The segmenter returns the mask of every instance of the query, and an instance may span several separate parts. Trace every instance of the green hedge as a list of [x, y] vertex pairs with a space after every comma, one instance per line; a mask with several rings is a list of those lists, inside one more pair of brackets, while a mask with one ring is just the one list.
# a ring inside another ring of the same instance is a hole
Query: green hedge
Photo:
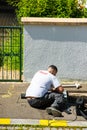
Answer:
[[[15, 0], [17, 1], [13, 0], [14, 1], [10, 0], [7, 0], [7, 2], [13, 6], [17, 7], [15, 9], [17, 16], [20, 22], [21, 17], [51, 17], [66, 18], [80, 18], [87, 17], [87, 10], [84, 6], [84, 8], [80, 8], [78, 1], [79, 0]], [[84, 1], [84, 3], [81, 3], [84, 5], [85, 4], [85, 0]]]

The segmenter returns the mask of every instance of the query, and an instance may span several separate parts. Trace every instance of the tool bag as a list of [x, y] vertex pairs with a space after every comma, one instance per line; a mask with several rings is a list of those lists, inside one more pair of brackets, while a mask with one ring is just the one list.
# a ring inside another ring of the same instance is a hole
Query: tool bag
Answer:
[[87, 108], [85, 106], [84, 98], [82, 97], [78, 97], [76, 100], [76, 114], [80, 116], [83, 116], [86, 120], [87, 118]]

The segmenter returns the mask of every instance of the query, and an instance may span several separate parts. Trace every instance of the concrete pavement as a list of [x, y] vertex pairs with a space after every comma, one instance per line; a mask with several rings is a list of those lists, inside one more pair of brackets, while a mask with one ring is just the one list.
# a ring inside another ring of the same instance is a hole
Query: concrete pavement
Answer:
[[[14, 119], [18, 120], [17, 119], [25, 120], [25, 119], [29, 121], [29, 120], [33, 120], [34, 122], [38, 120], [63, 120], [72, 122], [75, 121], [81, 121], [85, 123], [86, 119], [85, 119], [81, 116], [76, 116], [75, 106], [73, 104], [71, 107], [71, 113], [73, 114], [68, 114], [65, 112], [63, 112], [63, 117], [54, 117], [50, 115], [47, 114], [46, 110], [41, 110], [30, 107], [29, 104], [28, 104], [26, 99], [21, 99], [21, 93], [25, 93], [26, 90], [29, 84], [30, 83], [2, 83], [1, 81], [0, 86], [0, 119], [9, 119], [16, 120]], [[77, 90], [75, 89], [77, 88], [73, 88], [73, 89], [77, 91], [77, 92], [81, 90], [82, 91], [86, 91], [86, 84], [84, 84], [81, 89]], [[72, 88], [69, 88], [68, 89], [70, 92], [71, 93]]]

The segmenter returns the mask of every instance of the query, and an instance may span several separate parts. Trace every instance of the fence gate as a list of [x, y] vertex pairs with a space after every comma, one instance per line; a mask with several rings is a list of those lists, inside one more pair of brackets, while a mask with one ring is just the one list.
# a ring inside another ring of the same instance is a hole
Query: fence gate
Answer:
[[22, 79], [22, 46], [23, 48], [22, 43], [22, 28], [20, 27], [2, 27], [1, 25], [0, 30], [0, 81], [21, 81]]

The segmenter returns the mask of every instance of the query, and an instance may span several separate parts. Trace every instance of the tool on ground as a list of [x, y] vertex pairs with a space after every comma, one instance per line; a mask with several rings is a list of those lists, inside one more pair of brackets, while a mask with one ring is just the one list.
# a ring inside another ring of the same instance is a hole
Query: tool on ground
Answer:
[[26, 94], [25, 93], [21, 93], [21, 99], [26, 99]]
[[76, 114], [79, 116], [83, 116], [86, 120], [87, 118], [87, 108], [85, 106], [84, 98], [82, 97], [78, 97], [76, 100]]
[[77, 87], [75, 88], [79, 89], [81, 85], [78, 83], [74, 83], [76, 84], [64, 84], [61, 86], [66, 87]]

